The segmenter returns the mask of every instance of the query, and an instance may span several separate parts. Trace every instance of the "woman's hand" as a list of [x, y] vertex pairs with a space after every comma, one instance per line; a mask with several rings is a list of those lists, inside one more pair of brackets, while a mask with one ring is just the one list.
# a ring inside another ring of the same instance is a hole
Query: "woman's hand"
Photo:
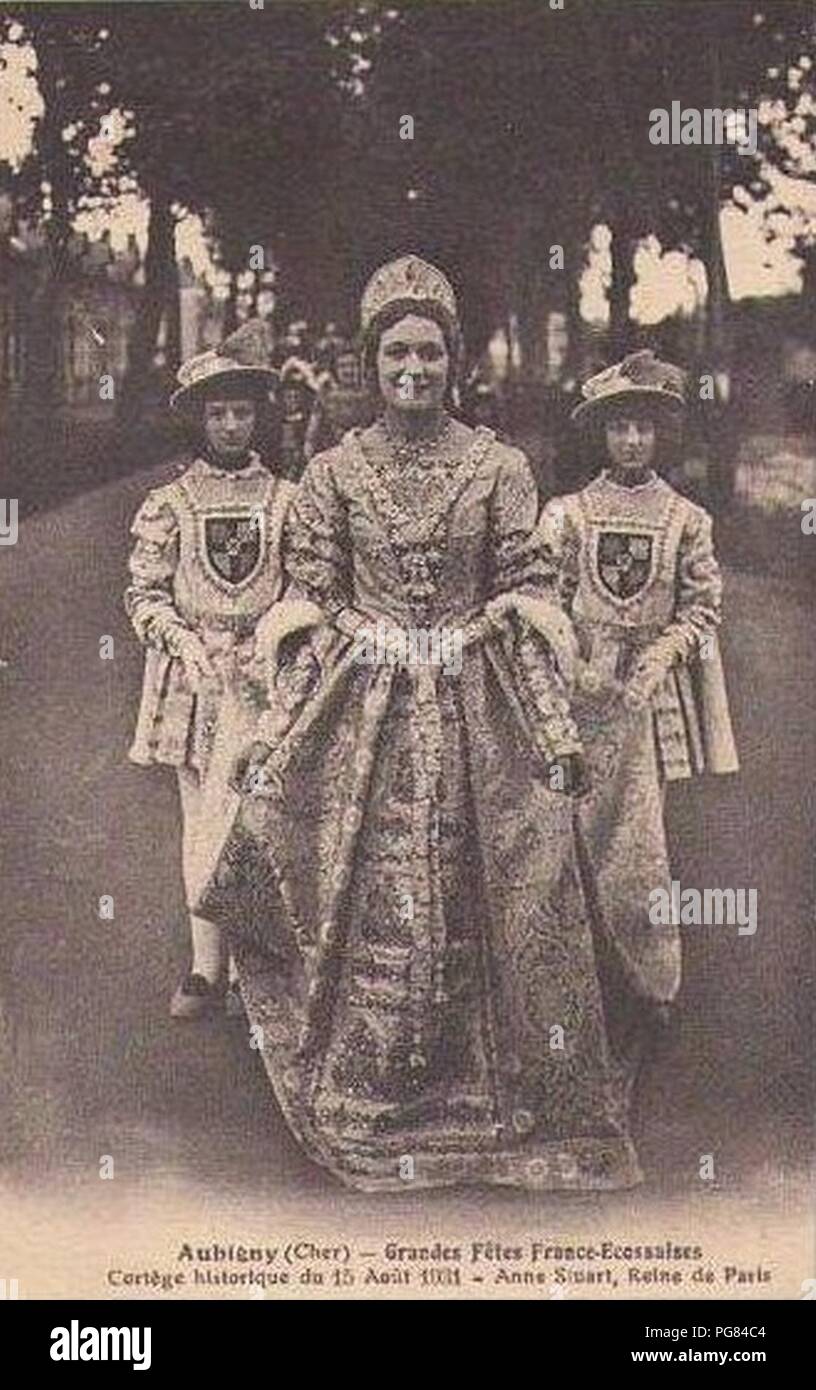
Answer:
[[622, 714], [621, 702], [623, 691], [623, 684], [612, 676], [608, 676], [589, 663], [581, 660], [576, 671], [576, 684], [572, 702], [572, 710], [583, 739], [590, 740], [603, 736], [605, 732]]
[[308, 641], [302, 641], [299, 647], [282, 659], [278, 668], [275, 681], [275, 695], [284, 708], [291, 712], [298, 710], [319, 683], [321, 672], [319, 659], [312, 649]]
[[605, 675], [587, 661], [579, 659], [576, 665], [575, 684], [575, 693], [593, 704], [602, 704], [614, 702], [621, 696], [623, 689], [622, 683], [612, 677]]
[[510, 593], [504, 593], [490, 600], [484, 607], [484, 615], [492, 627], [498, 631], [503, 631], [506, 627], [506, 621], [508, 614], [514, 611], [515, 607], [514, 596]]

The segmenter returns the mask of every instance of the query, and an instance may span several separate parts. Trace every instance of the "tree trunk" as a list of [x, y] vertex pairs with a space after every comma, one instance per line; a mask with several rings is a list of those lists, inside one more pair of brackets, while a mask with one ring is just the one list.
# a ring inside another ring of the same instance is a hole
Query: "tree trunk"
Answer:
[[26, 361], [24, 384], [24, 397], [29, 418], [45, 421], [58, 402], [58, 345], [61, 325], [60, 321], [61, 277], [44, 269], [44, 282], [33, 295], [27, 310]]
[[[708, 282], [707, 325], [707, 344], [709, 361], [716, 370], [724, 370], [728, 368], [727, 313], [728, 291], [727, 278], [721, 234], [720, 217], [722, 202], [722, 152], [714, 145], [710, 156], [707, 207], [704, 222], [704, 243], [703, 255]], [[722, 109], [723, 98], [717, 36], [715, 31], [710, 35], [709, 72], [712, 108]]]
[[610, 317], [609, 336], [610, 354], [617, 360], [631, 348], [633, 336], [633, 326], [630, 316], [630, 294], [635, 280], [633, 266], [634, 237], [625, 216], [618, 216], [612, 227], [612, 276], [610, 290]]
[[36, 288], [29, 305], [24, 395], [34, 412], [30, 416], [46, 426], [48, 416], [59, 401], [58, 377], [61, 318], [60, 310], [67, 273], [68, 246], [71, 233], [71, 169], [62, 134], [65, 118], [59, 82], [60, 74], [52, 44], [38, 46], [39, 64], [38, 79], [45, 108], [38, 132], [39, 158], [43, 169], [48, 171], [51, 207], [43, 222], [45, 245]]
[[165, 339], [165, 359], [168, 372], [176, 373], [181, 361], [181, 304], [178, 280], [178, 271], [174, 256], [171, 269], [172, 279], [169, 285], [165, 303], [166, 334]]
[[175, 263], [175, 221], [171, 212], [171, 196], [167, 190], [155, 189], [150, 193], [150, 215], [148, 241], [145, 263], [145, 281], [137, 314], [130, 334], [127, 368], [119, 403], [119, 416], [122, 421], [131, 424], [136, 422], [148, 399], [153, 362], [163, 315], [169, 313], [178, 312], [178, 281]]
[[238, 327], [237, 310], [237, 274], [233, 271], [230, 276], [230, 290], [224, 307], [223, 330], [223, 336], [226, 337]]
[[[709, 166], [708, 206], [704, 226], [704, 255], [708, 284], [708, 296], [706, 308], [707, 370], [714, 373], [717, 384], [716, 398], [705, 413], [708, 444], [710, 451], [710, 496], [712, 504], [719, 507], [727, 505], [733, 492], [737, 443], [734, 412], [730, 397], [731, 369], [729, 302], [727, 276], [721, 235], [720, 216], [722, 201], [722, 151], [713, 146]], [[722, 108], [722, 86], [717, 33], [713, 31], [709, 39], [709, 77], [712, 107]], [[728, 392], [722, 395], [722, 382], [728, 382]]]

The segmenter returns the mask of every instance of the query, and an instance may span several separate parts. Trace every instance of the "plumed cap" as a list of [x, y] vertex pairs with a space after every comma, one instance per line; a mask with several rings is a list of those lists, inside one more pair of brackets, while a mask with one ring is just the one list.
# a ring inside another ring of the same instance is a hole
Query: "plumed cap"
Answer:
[[590, 377], [582, 386], [583, 399], [572, 411], [572, 420], [594, 419], [608, 406], [634, 400], [649, 401], [679, 412], [685, 405], [686, 376], [681, 368], [657, 358], [651, 348], [629, 354], [618, 363]]

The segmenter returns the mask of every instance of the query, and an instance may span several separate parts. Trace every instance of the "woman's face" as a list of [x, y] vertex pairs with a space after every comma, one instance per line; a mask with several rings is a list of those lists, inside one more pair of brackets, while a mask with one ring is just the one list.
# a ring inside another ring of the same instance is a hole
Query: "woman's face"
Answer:
[[213, 451], [227, 463], [237, 460], [245, 455], [252, 441], [256, 423], [256, 404], [252, 398], [209, 396], [204, 403], [204, 430], [208, 443]]
[[408, 414], [438, 409], [444, 404], [450, 365], [449, 354], [442, 329], [433, 321], [419, 315], [409, 314], [385, 330], [380, 337], [377, 354], [377, 371], [379, 388], [385, 405]]
[[637, 471], [651, 466], [655, 454], [657, 438], [653, 420], [646, 415], [635, 412], [619, 411], [606, 424], [606, 441], [610, 460], [618, 471]]

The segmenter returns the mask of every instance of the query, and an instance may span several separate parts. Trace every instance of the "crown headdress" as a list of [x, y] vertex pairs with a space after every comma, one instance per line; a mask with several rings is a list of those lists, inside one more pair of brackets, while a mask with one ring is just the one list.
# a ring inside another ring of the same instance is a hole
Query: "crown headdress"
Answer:
[[430, 302], [438, 305], [455, 324], [458, 320], [456, 297], [448, 279], [439, 269], [415, 255], [407, 255], [383, 265], [372, 275], [363, 293], [361, 304], [361, 325], [364, 333], [373, 319], [392, 303], [402, 301]]

